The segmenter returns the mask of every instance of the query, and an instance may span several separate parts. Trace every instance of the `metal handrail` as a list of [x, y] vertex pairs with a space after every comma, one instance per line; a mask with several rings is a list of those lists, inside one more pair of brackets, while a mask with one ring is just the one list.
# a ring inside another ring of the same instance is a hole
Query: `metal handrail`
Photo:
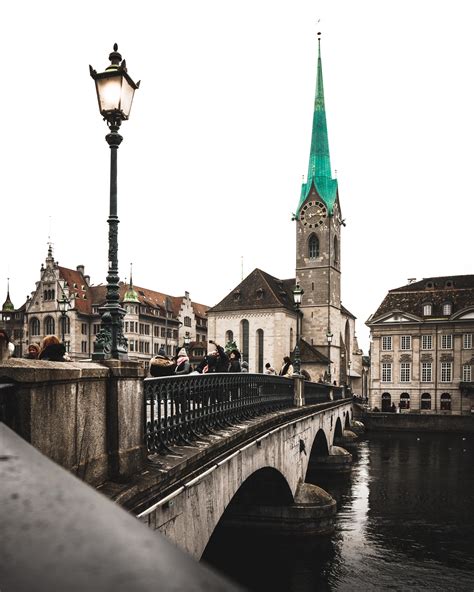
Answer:
[[148, 451], [163, 454], [172, 452], [171, 446], [191, 444], [201, 437], [212, 434], [218, 430], [230, 427], [235, 423], [274, 411], [292, 407], [294, 403], [294, 387], [293, 380], [285, 378], [259, 374], [241, 373], [215, 373], [211, 374], [148, 378], [144, 382], [144, 393], [146, 405], [145, 435]]

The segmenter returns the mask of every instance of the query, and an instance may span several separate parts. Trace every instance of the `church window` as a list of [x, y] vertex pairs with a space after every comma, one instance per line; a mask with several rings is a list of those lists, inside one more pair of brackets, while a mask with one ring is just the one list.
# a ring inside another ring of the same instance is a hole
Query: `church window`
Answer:
[[309, 239], [308, 244], [308, 254], [310, 259], [315, 259], [320, 256], [319, 255], [320, 248], [319, 247], [319, 240], [317, 236], [313, 234], [312, 234]]
[[264, 332], [262, 329], [258, 329], [256, 334], [257, 338], [257, 366], [257, 372], [263, 373], [264, 359]]
[[234, 340], [233, 333], [231, 330], [227, 330], [225, 336], [225, 342], [226, 344], [231, 343], [233, 343]]
[[54, 318], [50, 316], [47, 316], [44, 321], [44, 331], [45, 335], [51, 335], [55, 334], [55, 325]]
[[242, 344], [242, 350], [241, 352], [243, 360], [244, 361], [248, 362], [249, 358], [249, 323], [247, 319], [243, 319], [240, 324], [241, 337], [240, 341]]
[[314, 290], [314, 282], [312, 282], [311, 286], [313, 287], [311, 288], [313, 292]]
[[339, 243], [337, 237], [334, 237], [334, 259], [335, 265], [338, 265], [339, 263]]
[[33, 317], [30, 322], [30, 332], [31, 336], [36, 336], [40, 335], [40, 322], [38, 318], [34, 317]]

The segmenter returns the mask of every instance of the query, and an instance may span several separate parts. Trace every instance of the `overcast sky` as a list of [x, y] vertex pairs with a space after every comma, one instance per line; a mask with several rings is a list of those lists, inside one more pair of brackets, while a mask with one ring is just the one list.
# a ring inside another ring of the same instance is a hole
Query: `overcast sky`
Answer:
[[11, 2], [2, 4], [1, 186], [2, 248], [0, 279], [5, 287], [9, 276], [12, 301], [19, 307], [35, 286], [46, 251], [49, 232], [58, 264], [72, 268], [83, 263], [94, 284], [105, 282], [107, 263], [107, 221], [109, 204], [109, 152], [88, 65], [102, 71], [115, 41], [126, 60], [131, 77], [143, 81], [135, 96], [130, 121], [123, 123], [118, 172], [119, 258], [121, 279], [128, 277], [131, 261], [135, 284], [178, 296], [188, 290], [195, 301], [214, 306], [241, 280], [241, 256], [245, 276], [257, 267], [280, 278], [295, 277], [295, 229], [291, 217], [298, 204], [302, 176], [307, 171], [316, 73], [317, 31], [322, 30], [322, 53], [327, 116], [332, 166], [337, 171], [342, 212], [347, 224], [342, 237], [342, 302], [357, 318], [360, 346], [368, 350], [368, 331], [364, 323], [390, 289], [407, 283], [407, 278], [473, 273], [474, 47], [470, 0], [383, 0], [238, 0], [101, 2], [84, 0], [79, 3], [44, 1]]

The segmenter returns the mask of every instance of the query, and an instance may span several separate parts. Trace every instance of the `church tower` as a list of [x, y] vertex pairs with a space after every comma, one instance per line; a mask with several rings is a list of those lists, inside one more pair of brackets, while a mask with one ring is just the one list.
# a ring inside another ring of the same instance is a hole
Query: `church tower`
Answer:
[[320, 36], [318, 32], [318, 47], [317, 78], [308, 171], [306, 182], [302, 184], [300, 200], [295, 216], [296, 224], [296, 280], [304, 290], [301, 310], [303, 314], [301, 336], [333, 361], [332, 375], [339, 373], [335, 348], [339, 349], [341, 322], [341, 296], [340, 237], [342, 220], [340, 210], [337, 179], [332, 179], [326, 117], [320, 44]]

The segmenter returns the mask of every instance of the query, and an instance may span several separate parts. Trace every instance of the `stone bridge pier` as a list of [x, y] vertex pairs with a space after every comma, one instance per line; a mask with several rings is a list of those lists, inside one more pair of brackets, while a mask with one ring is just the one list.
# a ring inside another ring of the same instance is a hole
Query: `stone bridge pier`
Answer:
[[163, 533], [172, 541], [197, 559], [201, 558], [217, 525], [227, 528], [238, 526], [264, 529], [268, 532], [310, 534], [331, 532], [337, 502], [319, 486], [305, 482], [308, 470], [315, 474], [327, 466], [349, 468], [352, 457], [348, 452], [334, 444], [334, 440], [348, 430], [352, 417], [351, 401], [342, 401], [328, 408], [316, 410], [260, 435], [237, 450], [223, 456], [200, 474], [188, 481], [184, 478], [171, 493], [142, 511], [137, 517], [149, 527]]

